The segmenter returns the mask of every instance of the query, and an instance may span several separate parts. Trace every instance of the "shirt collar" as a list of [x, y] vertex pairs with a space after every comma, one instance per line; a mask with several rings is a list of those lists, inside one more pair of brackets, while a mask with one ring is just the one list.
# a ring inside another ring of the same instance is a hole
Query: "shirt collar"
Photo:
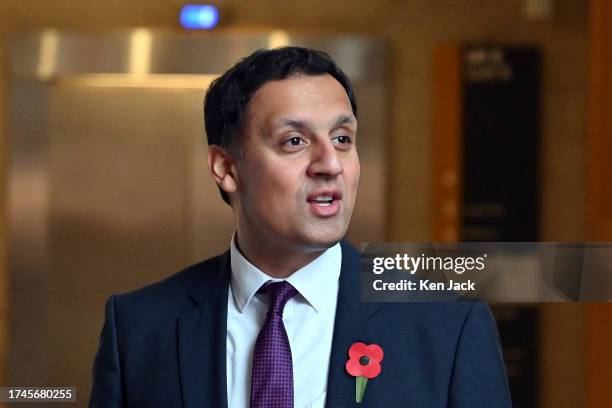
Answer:
[[[292, 284], [302, 297], [314, 308], [317, 313], [324, 310], [336, 300], [338, 283], [342, 259], [340, 243], [338, 243], [325, 251], [313, 261], [292, 274], [284, 280]], [[264, 283], [270, 280], [279, 281], [284, 279], [272, 278], [252, 264], [242, 255], [235, 242], [235, 232], [232, 237], [230, 249], [231, 267], [231, 284], [233, 296], [241, 314], [248, 305], [255, 294]]]

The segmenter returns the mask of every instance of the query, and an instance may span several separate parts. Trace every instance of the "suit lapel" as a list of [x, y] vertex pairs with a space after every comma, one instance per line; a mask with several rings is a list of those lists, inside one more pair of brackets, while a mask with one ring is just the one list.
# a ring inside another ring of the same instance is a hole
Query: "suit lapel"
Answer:
[[229, 267], [229, 251], [221, 257], [216, 270], [201, 270], [201, 277], [190, 291], [190, 297], [194, 304], [193, 308], [180, 317], [178, 329], [179, 359], [184, 408], [227, 407], [226, 364], [227, 302], [230, 276]]
[[346, 373], [345, 366], [348, 356], [348, 350], [353, 343], [361, 341], [367, 343], [377, 342], [371, 338], [368, 328], [370, 317], [381, 308], [381, 304], [361, 302], [360, 267], [360, 260], [359, 253], [349, 245], [342, 242], [342, 264], [339, 283], [339, 289], [328, 377], [326, 407], [343, 407], [355, 405], [355, 378]]

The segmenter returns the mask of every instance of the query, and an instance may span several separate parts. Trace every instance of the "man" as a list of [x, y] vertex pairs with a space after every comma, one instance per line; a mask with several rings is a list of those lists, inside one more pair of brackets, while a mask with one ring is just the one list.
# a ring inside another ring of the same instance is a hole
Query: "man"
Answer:
[[106, 306], [106, 319], [94, 368], [94, 379], [90, 407], [347, 407], [356, 405], [356, 380], [345, 368], [350, 347], [357, 342], [377, 345], [385, 352], [380, 375], [369, 381], [361, 407], [510, 407], [510, 400], [494, 322], [486, 305], [475, 303], [449, 304], [368, 304], [360, 302], [359, 254], [342, 240], [350, 220], [356, 196], [360, 171], [357, 149], [357, 107], [351, 84], [341, 70], [324, 53], [302, 48], [288, 47], [251, 54], [214, 82], [206, 95], [205, 118], [209, 147], [208, 160], [211, 173], [235, 215], [236, 227], [229, 252], [181, 271], [166, 280], [131, 293], [111, 297]]

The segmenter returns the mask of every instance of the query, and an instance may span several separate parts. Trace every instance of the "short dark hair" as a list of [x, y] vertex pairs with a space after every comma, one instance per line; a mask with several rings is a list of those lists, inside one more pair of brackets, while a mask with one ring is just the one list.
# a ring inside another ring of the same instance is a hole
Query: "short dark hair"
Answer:
[[[280, 80], [296, 75], [305, 75], [314, 76], [328, 74], [337, 80], [344, 88], [349, 99], [353, 113], [357, 118], [357, 107], [356, 100], [352, 86], [347, 76], [325, 52], [294, 46], [265, 50], [258, 50], [240, 61], [221, 76], [213, 81], [207, 91], [204, 102], [204, 119], [208, 145], [218, 145], [236, 158], [242, 158], [239, 144], [240, 131], [250, 100], [259, 88], [269, 81]], [[229, 196], [220, 188], [221, 195], [224, 201], [229, 204]]]

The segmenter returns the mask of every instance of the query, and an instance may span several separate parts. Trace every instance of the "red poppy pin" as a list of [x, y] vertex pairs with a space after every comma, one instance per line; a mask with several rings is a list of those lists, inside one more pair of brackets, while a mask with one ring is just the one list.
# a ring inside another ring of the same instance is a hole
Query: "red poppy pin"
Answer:
[[361, 342], [357, 342], [352, 345], [349, 350], [349, 359], [346, 363], [346, 369], [348, 373], [356, 378], [356, 402], [359, 403], [362, 401], [368, 379], [376, 378], [381, 372], [381, 363], [384, 355], [383, 350], [379, 345], [375, 344], [367, 345]]

